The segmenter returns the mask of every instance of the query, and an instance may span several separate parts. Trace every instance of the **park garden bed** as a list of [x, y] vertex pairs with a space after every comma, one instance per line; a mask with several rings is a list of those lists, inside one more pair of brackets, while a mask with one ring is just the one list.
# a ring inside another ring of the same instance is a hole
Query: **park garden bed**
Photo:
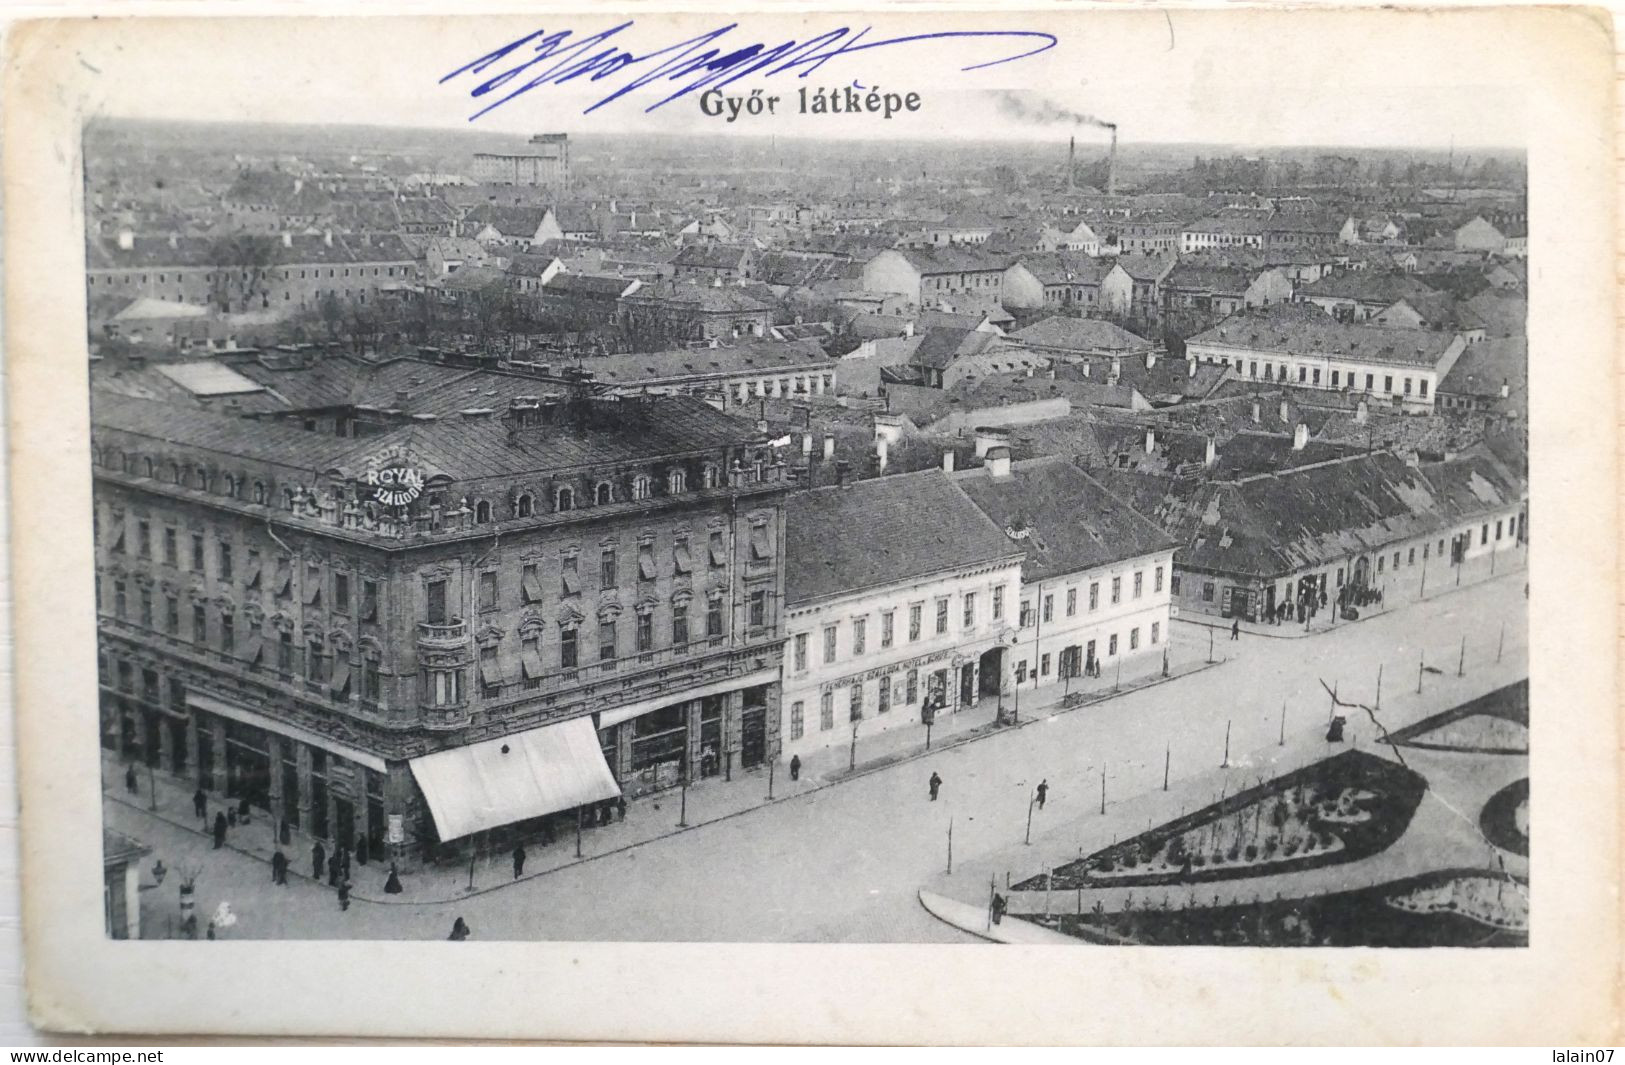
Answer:
[[1006, 918], [1026, 920], [1083, 940], [1111, 944], [1302, 947], [1509, 947], [1528, 946], [1528, 880], [1474, 870], [1443, 870], [1366, 888], [1298, 899], [1282, 899], [1203, 907], [1195, 892], [1175, 903], [1168, 894], [1148, 893], [1140, 907], [1109, 913], [1096, 909], [1079, 914], [1025, 915]]
[[1529, 751], [1528, 681], [1520, 681], [1391, 733], [1390, 740], [1395, 744], [1431, 750], [1498, 755], [1527, 755]]
[[1480, 815], [1480, 828], [1486, 838], [1496, 847], [1523, 856], [1528, 856], [1530, 843], [1529, 826], [1529, 778], [1523, 778], [1496, 792], [1486, 803]]
[[1405, 767], [1365, 752], [1351, 750], [1287, 773], [1092, 854], [1013, 885], [1013, 890], [1034, 891], [1109, 887], [1181, 885], [1283, 873], [1361, 859], [1385, 850], [1403, 835], [1426, 789], [1425, 779]]

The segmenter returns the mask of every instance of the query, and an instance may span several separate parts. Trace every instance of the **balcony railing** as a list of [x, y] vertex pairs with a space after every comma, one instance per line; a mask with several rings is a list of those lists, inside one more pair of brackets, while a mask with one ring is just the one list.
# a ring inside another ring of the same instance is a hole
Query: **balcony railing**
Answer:
[[440, 623], [419, 622], [418, 627], [418, 643], [447, 648], [455, 647], [464, 644], [468, 637], [468, 625], [463, 619], [454, 619], [448, 622]]

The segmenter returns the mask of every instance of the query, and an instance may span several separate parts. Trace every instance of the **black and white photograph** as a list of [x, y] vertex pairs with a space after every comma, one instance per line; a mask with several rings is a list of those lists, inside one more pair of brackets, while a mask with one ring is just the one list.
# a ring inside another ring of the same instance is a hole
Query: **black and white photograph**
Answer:
[[[51, 712], [79, 721], [48, 756], [92, 799], [72, 834], [100, 841], [104, 941], [151, 941], [170, 967], [264, 941], [321, 941], [330, 961], [373, 941], [462, 943], [460, 959], [506, 944], [951, 945], [972, 973], [1013, 944], [1059, 964], [1306, 956], [1512, 958], [1573, 917], [1536, 890], [1577, 870], [1546, 850], [1533, 869], [1531, 791], [1594, 775], [1605, 818], [1614, 817], [1611, 350], [1560, 339], [1590, 314], [1563, 247], [1577, 208], [1534, 192], [1553, 104], [1530, 86], [1552, 68], [1530, 57], [1486, 70], [1497, 34], [1481, 19], [1306, 15], [1298, 49], [1245, 44], [1295, 28], [1289, 16], [1145, 11], [1107, 15], [983, 11], [940, 17], [599, 12], [434, 20], [160, 21], [84, 37], [70, 164], [76, 231], [56, 231], [52, 262], [77, 263], [58, 297], [55, 404], [81, 423], [51, 462], [78, 486], [54, 566], [77, 575], [53, 604], [91, 637], [61, 669], [86, 676]], [[1601, 541], [1530, 460], [1554, 445], [1599, 458]], [[1539, 830], [1614, 850], [1606, 818], [1591, 835], [1543, 790]], [[1533, 610], [1543, 587], [1572, 588], [1594, 562], [1594, 596]], [[1532, 733], [1594, 764], [1533, 757]]]

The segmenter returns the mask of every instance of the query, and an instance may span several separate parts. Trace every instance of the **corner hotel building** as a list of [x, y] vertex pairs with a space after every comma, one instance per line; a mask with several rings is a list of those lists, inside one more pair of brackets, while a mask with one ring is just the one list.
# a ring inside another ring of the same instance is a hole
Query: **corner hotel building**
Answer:
[[576, 390], [440, 419], [409, 419], [359, 439], [211, 411], [97, 393], [92, 414], [102, 746], [219, 797], [248, 801], [301, 836], [352, 847], [363, 834], [373, 852], [407, 864], [454, 857], [477, 832], [493, 845], [537, 831], [539, 819], [708, 774], [731, 779], [778, 755], [785, 474], [753, 427], [689, 397], [603, 397]]

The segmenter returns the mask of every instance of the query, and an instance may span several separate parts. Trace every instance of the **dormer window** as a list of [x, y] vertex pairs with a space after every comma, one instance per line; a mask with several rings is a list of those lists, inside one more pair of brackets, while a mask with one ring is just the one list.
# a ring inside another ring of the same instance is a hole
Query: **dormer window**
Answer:
[[633, 480], [632, 486], [633, 498], [637, 500], [645, 500], [649, 498], [652, 492], [652, 478], [645, 474], [639, 474]]
[[531, 495], [524, 494], [519, 496], [516, 502], [515, 509], [516, 516], [522, 518], [527, 518], [532, 516], [533, 512], [533, 500]]
[[686, 489], [686, 472], [680, 468], [674, 468], [668, 472], [668, 494], [675, 494], [683, 493]]
[[492, 519], [492, 508], [490, 502], [482, 500], [476, 503], [475, 510], [475, 519], [476, 523], [481, 524], [490, 523]]
[[614, 502], [614, 492], [613, 485], [608, 481], [598, 483], [595, 490], [595, 503], [598, 505], [606, 505]]
[[555, 499], [555, 512], [566, 512], [574, 509], [574, 494], [572, 488], [565, 486], [557, 489]]
[[702, 474], [702, 484], [706, 489], [719, 487], [719, 468], [714, 464], [708, 463], [703, 467]]

